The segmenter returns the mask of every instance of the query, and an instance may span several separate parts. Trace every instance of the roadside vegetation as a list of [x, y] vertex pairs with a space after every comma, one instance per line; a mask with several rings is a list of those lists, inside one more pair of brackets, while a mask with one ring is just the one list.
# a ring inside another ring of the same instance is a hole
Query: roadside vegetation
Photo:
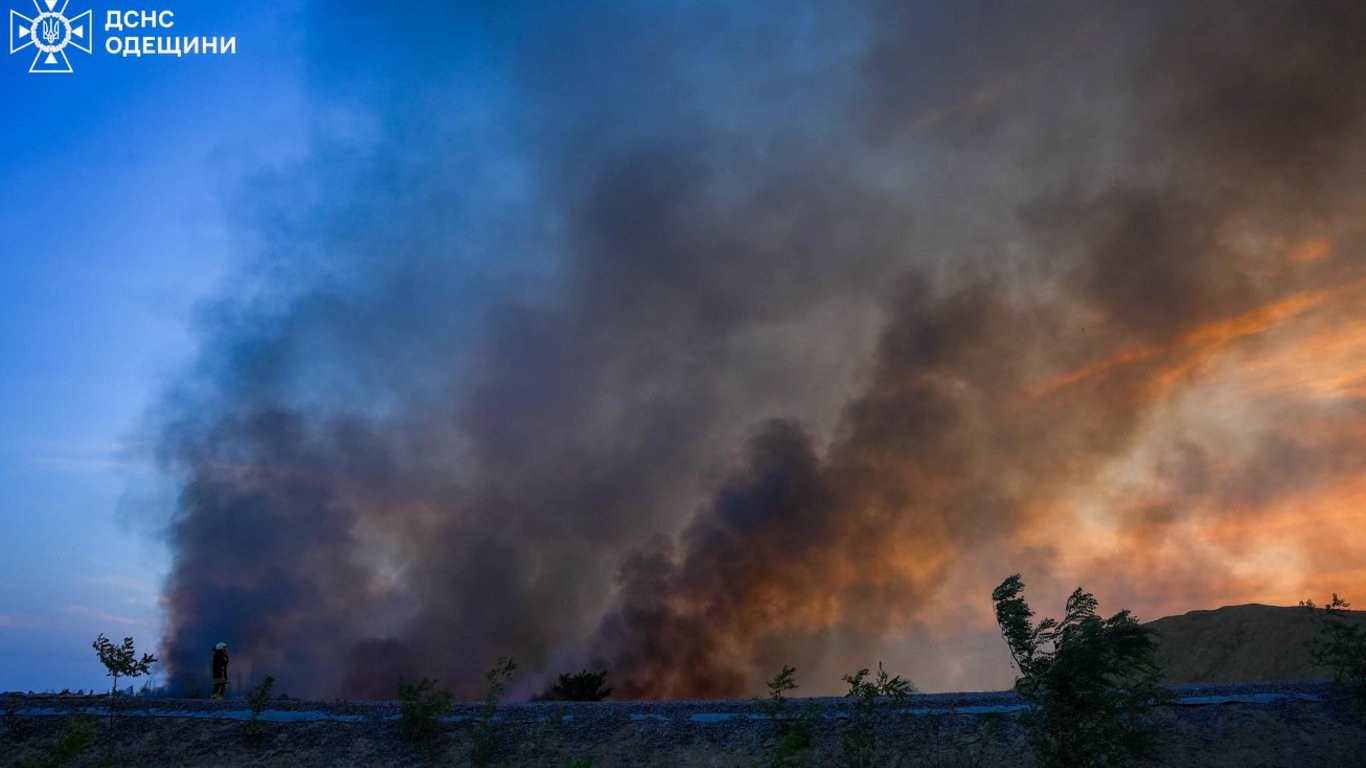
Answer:
[[1318, 633], [1310, 638], [1309, 649], [1314, 662], [1330, 670], [1335, 683], [1344, 689], [1351, 698], [1359, 716], [1366, 722], [1366, 624], [1347, 621], [1346, 614], [1352, 605], [1334, 593], [1330, 602], [1318, 608], [1310, 599], [1299, 604], [1311, 612], [1318, 624]]
[[1151, 758], [1156, 754], [1157, 736], [1147, 716], [1155, 706], [1171, 702], [1173, 696], [1161, 683], [1161, 674], [1154, 661], [1156, 641], [1153, 631], [1141, 625], [1126, 609], [1104, 620], [1097, 613], [1098, 601], [1078, 587], [1068, 599], [1062, 621], [1046, 618], [1034, 624], [1034, 612], [1021, 595], [1025, 587], [1018, 573], [1006, 579], [992, 593], [997, 620], [1019, 674], [1014, 688], [1032, 706], [1023, 717], [1032, 750], [1043, 768], [1098, 768], [1122, 765], [1132, 759]]
[[400, 679], [399, 684], [400, 705], [398, 731], [401, 740], [410, 744], [431, 745], [436, 741], [440, 731], [440, 720], [451, 713], [453, 705], [453, 695], [447, 691], [439, 689], [435, 680], [427, 678], [414, 682]]
[[899, 709], [906, 706], [914, 689], [910, 682], [899, 676], [889, 676], [879, 661], [877, 674], [870, 677], [870, 670], [865, 668], [852, 675], [846, 675], [843, 679], [850, 687], [845, 697], [847, 718], [841, 728], [841, 765], [845, 768], [885, 768], [893, 764], [892, 754], [880, 747], [876, 722], [880, 714], [889, 709]]
[[805, 754], [814, 744], [813, 719], [805, 710], [797, 711], [785, 694], [798, 688], [795, 679], [795, 667], [785, 666], [767, 685], [770, 694], [767, 699], [760, 700], [762, 710], [773, 725], [774, 739], [765, 745], [765, 759], [769, 768], [799, 768], [806, 765]]
[[612, 688], [605, 685], [608, 674], [606, 670], [595, 672], [584, 670], [577, 673], [565, 673], [560, 675], [549, 691], [549, 698], [561, 701], [590, 702], [606, 700], [611, 694]]
[[[98, 718], [94, 715], [82, 713], [67, 717], [57, 741], [41, 754], [23, 756], [12, 764], [13, 768], [61, 768], [75, 762], [84, 755], [95, 742], [97, 735]], [[112, 760], [107, 757], [98, 764], [103, 767], [112, 765]]]
[[247, 692], [246, 699], [251, 715], [249, 721], [242, 724], [241, 731], [244, 740], [250, 743], [256, 743], [262, 738], [263, 734], [262, 726], [259, 718], [269, 704], [274, 683], [274, 676], [266, 675], [261, 684]]
[[476, 768], [483, 768], [497, 764], [499, 748], [494, 721], [500, 701], [517, 668], [515, 661], [509, 657], [500, 657], [495, 664], [486, 674], [486, 692], [482, 717], [471, 729], [470, 760]]

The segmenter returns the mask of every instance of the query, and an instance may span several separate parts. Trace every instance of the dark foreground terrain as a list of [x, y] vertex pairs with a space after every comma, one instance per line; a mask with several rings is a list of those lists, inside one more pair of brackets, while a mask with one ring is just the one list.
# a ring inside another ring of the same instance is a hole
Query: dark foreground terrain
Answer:
[[[396, 703], [273, 701], [255, 739], [245, 738], [241, 727], [249, 714], [243, 700], [132, 699], [121, 703], [120, 718], [110, 731], [107, 716], [95, 726], [95, 741], [64, 765], [175, 766], [469, 766], [477, 705], [462, 705], [442, 726], [437, 742], [428, 748], [403, 744], [397, 737]], [[662, 702], [544, 703], [503, 706], [492, 724], [499, 765], [541, 768], [655, 766], [727, 766], [738, 768], [767, 765], [763, 750], [774, 741], [775, 727], [752, 701], [672, 701]], [[1366, 735], [1349, 704], [1323, 683], [1177, 686], [1182, 704], [1160, 710], [1161, 756], [1149, 765], [1229, 767], [1366, 766]], [[1020, 699], [1009, 693], [916, 695], [908, 708], [884, 711], [875, 722], [879, 748], [891, 766], [1032, 766], [1019, 722]], [[81, 697], [5, 695], [0, 698], [0, 766], [43, 763], [80, 712], [106, 713], [101, 700]], [[816, 745], [802, 755], [806, 766], [843, 766], [848, 749], [841, 737], [848, 717], [840, 699], [794, 699], [816, 717]]]

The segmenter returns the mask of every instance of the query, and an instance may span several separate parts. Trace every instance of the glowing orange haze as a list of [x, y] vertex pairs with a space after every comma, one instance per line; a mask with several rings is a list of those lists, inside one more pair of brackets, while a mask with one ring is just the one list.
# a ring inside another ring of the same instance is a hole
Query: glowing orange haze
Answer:
[[[1316, 271], [1286, 282], [1286, 291], [1260, 307], [1188, 330], [1163, 343], [1124, 347], [1064, 372], [1045, 377], [1011, 407], [1028, 409], [1030, 400], [1069, 397], [1070, 388], [1124, 380], [1131, 407], [1144, 413], [1130, 451], [1113, 459], [1086, 484], [1037, 504], [1008, 547], [1011, 552], [1048, 551], [1048, 567], [1026, 576], [1033, 606], [1043, 615], [1056, 615], [1066, 594], [1080, 584], [1097, 595], [1103, 612], [1131, 608], [1143, 621], [1196, 609], [1248, 603], [1287, 605], [1337, 592], [1366, 604], [1366, 366], [1366, 279], [1335, 243], [1321, 238], [1280, 249], [1288, 269]], [[1012, 676], [984, 603], [986, 591], [1006, 573], [975, 575], [953, 567], [944, 594], [961, 594], [967, 602], [937, 603], [918, 617], [920, 630], [944, 650], [935, 661], [901, 658], [925, 690], [1008, 687]], [[1163, 451], [1185, 443], [1206, 458], [1198, 478], [1164, 475]], [[928, 568], [917, 553], [901, 565], [907, 570]]]

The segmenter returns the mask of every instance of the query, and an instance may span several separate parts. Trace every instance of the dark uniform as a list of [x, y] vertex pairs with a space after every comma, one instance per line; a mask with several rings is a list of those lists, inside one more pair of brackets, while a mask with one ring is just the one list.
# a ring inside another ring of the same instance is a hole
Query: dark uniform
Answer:
[[226, 693], [228, 663], [229, 659], [227, 648], [215, 648], [212, 661], [213, 697], [221, 697]]

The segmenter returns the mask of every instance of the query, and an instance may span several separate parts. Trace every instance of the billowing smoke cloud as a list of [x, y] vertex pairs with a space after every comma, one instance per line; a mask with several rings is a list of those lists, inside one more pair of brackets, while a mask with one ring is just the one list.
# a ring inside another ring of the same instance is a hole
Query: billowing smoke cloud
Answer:
[[[1287, 599], [1294, 590], [1366, 587], [1356, 548], [1315, 543], [1311, 526], [1351, 524], [1335, 505], [1365, 497], [1366, 333], [1362, 179], [1366, 164], [1366, 13], [1353, 2], [1177, 4], [1109, 9], [1092, 4], [753, 4], [685, 3], [476, 10], [434, 4], [394, 16], [357, 5], [323, 15], [311, 33], [318, 123], [308, 159], [248, 183], [237, 206], [245, 264], [229, 295], [204, 310], [200, 361], [157, 409], [160, 460], [181, 491], [168, 531], [174, 554], [165, 654], [180, 684], [199, 679], [207, 648], [222, 638], [292, 694], [392, 697], [398, 676], [432, 675], [469, 697], [496, 655], [514, 655], [528, 671], [519, 693], [535, 693], [548, 676], [587, 664], [607, 665], [620, 696], [749, 696], [784, 662], [798, 665], [809, 692], [833, 691], [840, 674], [888, 658], [927, 688], [1001, 686], [1011, 679], [1001, 651], [984, 650], [990, 586], [1016, 570], [1047, 591], [1079, 584], [1141, 610], [1183, 610], [1238, 599]], [[360, 34], [378, 47], [363, 61], [342, 56]]]

